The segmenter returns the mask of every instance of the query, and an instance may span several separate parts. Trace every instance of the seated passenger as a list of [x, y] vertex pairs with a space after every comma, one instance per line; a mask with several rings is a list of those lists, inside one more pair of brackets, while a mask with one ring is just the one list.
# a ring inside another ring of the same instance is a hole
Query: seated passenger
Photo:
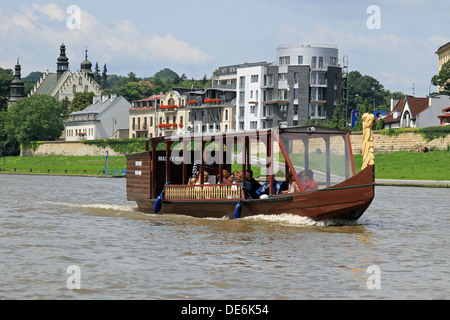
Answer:
[[[262, 199], [268, 198], [270, 191], [270, 176], [268, 175], [266, 175], [266, 183], [263, 184], [256, 192], [261, 200]], [[274, 194], [278, 194], [280, 193], [281, 183], [274, 179], [273, 180], [273, 186]]]
[[241, 183], [243, 181], [242, 176], [242, 172], [240, 171], [234, 171], [232, 175], [233, 176], [232, 179], [232, 183]]
[[188, 183], [188, 185], [194, 185], [196, 184], [198, 179], [196, 178], [189, 178]]
[[[213, 162], [213, 158], [211, 158], [209, 152], [205, 152], [204, 155], [203, 161], [204, 165], [203, 164], [204, 169], [213, 169], [217, 168], [217, 164], [215, 162], [211, 163], [212, 160]], [[200, 159], [196, 159], [198, 160], [195, 160], [192, 168], [192, 178], [197, 177], [198, 173], [200, 172], [201, 164], [202, 161]]]
[[247, 195], [251, 197], [253, 199], [257, 199], [260, 197], [259, 196], [256, 192], [261, 186], [259, 182], [256, 181], [253, 177], [253, 173], [251, 170], [247, 170], [246, 173], [246, 177], [243, 186], [245, 190]]
[[224, 169], [222, 175], [222, 181], [219, 182], [221, 183], [232, 183], [232, 177], [228, 170]]
[[[204, 176], [203, 184], [210, 184], [208, 181], [209, 181], [209, 173], [205, 171], [203, 174]], [[200, 178], [201, 174], [199, 173], [196, 185], [202, 184], [201, 182], [200, 184]]]
[[299, 176], [301, 180], [302, 186], [304, 190], [302, 191], [313, 191], [318, 189], [318, 186], [316, 182], [314, 181], [313, 176], [313, 171], [309, 169], [305, 172], [304, 171], [302, 176]]
[[287, 171], [289, 172], [286, 175], [286, 179], [281, 185], [280, 189], [280, 193], [286, 193], [288, 192], [293, 181], [293, 177], [291, 171]]
[[[211, 197], [211, 186], [206, 187], [202, 187], [198, 186], [199, 187], [195, 187], [195, 191], [197, 195], [197, 199], [210, 199]], [[199, 173], [196, 185], [204, 185], [211, 184], [208, 182], [209, 178], [209, 173], [205, 171], [204, 173], [203, 171], [204, 178], [203, 183], [200, 182], [201, 178], [201, 174]]]

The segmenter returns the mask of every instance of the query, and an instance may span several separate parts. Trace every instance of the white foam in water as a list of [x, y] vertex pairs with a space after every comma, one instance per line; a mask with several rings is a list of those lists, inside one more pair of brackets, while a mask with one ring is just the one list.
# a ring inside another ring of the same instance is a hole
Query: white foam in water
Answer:
[[106, 210], [121, 211], [130, 211], [130, 212], [134, 211], [134, 207], [133, 206], [121, 205], [99, 204], [81, 204], [75, 203], [55, 202], [48, 201], [46, 202], [42, 202], [42, 204], [47, 204], [52, 205], [69, 207], [82, 208], [90, 208]]
[[287, 213], [282, 214], [272, 215], [259, 215], [247, 217], [243, 218], [246, 219], [263, 220], [278, 223], [301, 226], [325, 226], [346, 225], [357, 225], [359, 224], [355, 221], [340, 220], [334, 219], [319, 221], [315, 221], [308, 217], [304, 217]]

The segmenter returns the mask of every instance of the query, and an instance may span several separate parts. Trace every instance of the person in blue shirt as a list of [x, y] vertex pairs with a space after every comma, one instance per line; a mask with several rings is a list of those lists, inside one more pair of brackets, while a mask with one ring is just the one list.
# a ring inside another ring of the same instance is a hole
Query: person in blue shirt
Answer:
[[[263, 184], [256, 192], [260, 199], [268, 198], [270, 190], [270, 186], [269, 185], [270, 181], [270, 177], [268, 174], [266, 177], [266, 183]], [[273, 182], [274, 195], [275, 194], [279, 194], [281, 189], [281, 183], [274, 179]]]

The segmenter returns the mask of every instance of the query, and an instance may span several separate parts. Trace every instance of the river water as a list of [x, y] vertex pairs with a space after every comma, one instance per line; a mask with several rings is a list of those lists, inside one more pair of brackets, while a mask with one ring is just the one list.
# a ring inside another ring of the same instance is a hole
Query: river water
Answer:
[[148, 215], [138, 212], [134, 203], [126, 201], [125, 179], [23, 175], [3, 175], [0, 180], [0, 299], [14, 300], [19, 299], [227, 299], [288, 299], [446, 299], [450, 298], [449, 245], [450, 218], [448, 204], [450, 189], [376, 186], [376, 196], [371, 206], [357, 223], [337, 226], [330, 223], [314, 223], [309, 220], [288, 215], [246, 218], [237, 220], [203, 219], [174, 215]]

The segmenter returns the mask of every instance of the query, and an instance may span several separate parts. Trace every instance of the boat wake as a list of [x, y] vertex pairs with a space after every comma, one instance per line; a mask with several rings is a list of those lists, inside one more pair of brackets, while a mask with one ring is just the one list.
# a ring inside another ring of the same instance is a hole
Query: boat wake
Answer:
[[89, 203], [85, 204], [75, 203], [62, 202], [58, 202], [46, 201], [39, 204], [44, 205], [45, 205], [61, 207], [78, 208], [89, 209], [95, 209], [112, 211], [127, 212], [135, 212], [137, 209], [137, 207], [133, 205], [125, 205], [103, 204]]
[[335, 226], [343, 226], [341, 225], [350, 226], [355, 226], [360, 225], [358, 221], [354, 221], [335, 219], [331, 219], [319, 221], [315, 221], [308, 217], [304, 217], [286, 213], [283, 214], [271, 215], [258, 215], [242, 218], [245, 219], [260, 221], [266, 221], [288, 225], [301, 226], [316, 226], [320, 227]]

